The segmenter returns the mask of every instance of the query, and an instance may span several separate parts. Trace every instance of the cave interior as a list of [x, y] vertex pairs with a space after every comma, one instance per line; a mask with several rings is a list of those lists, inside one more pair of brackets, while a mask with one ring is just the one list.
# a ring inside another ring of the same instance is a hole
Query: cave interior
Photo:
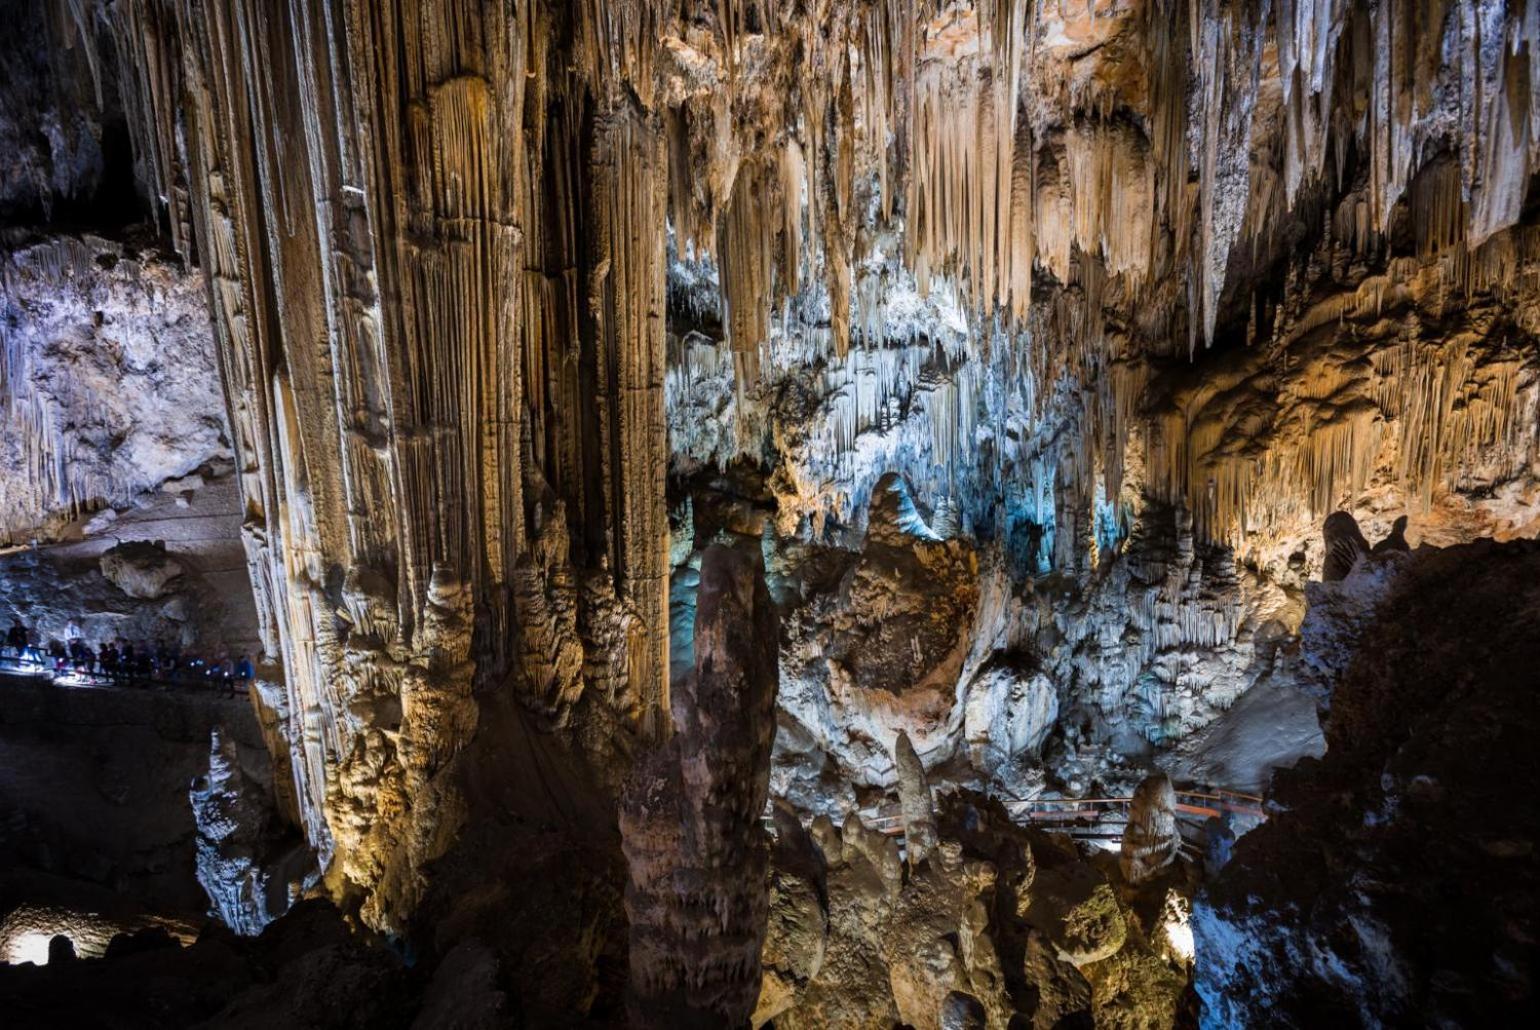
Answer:
[[1540, 633], [1540, 0], [0, 0], [0, 1013], [5, 1026], [392, 1028], [593, 1027], [927, 1030], [1534, 1025]]

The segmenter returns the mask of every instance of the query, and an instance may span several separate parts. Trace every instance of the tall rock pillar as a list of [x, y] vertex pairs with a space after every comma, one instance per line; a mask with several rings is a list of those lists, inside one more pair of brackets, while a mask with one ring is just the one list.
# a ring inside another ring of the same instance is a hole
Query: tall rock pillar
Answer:
[[768, 839], [761, 820], [766, 806], [778, 673], [778, 621], [767, 591], [759, 554], [716, 545], [704, 553], [698, 597], [694, 673], [673, 695], [674, 736], [640, 764], [622, 799], [620, 822], [629, 874], [625, 903], [630, 923], [630, 1021], [637, 1028], [746, 1027], [761, 987], [760, 955], [767, 924]]

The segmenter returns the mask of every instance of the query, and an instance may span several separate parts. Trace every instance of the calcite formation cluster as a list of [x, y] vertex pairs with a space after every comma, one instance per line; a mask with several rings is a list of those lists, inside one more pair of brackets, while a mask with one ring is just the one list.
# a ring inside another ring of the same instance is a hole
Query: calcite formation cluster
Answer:
[[[801, 1027], [904, 1025], [934, 1030], [956, 1027], [1058, 1026], [1079, 1021], [1098, 1026], [1172, 1026], [1187, 984], [1189, 957], [1171, 949], [1166, 929], [1167, 908], [1188, 906], [1192, 887], [1182, 874], [1169, 871], [1136, 885], [1122, 878], [1115, 861], [1094, 864], [1052, 836], [1015, 827], [1003, 808], [978, 796], [951, 796], [938, 811], [923, 783], [905, 774], [902, 850], [898, 840], [850, 813], [838, 828], [828, 816], [818, 816], [808, 832], [792, 818], [778, 817], [770, 885], [770, 919], [764, 954], [764, 983], [753, 1025]], [[909, 766], [900, 740], [900, 770]]]
[[[19, 154], [0, 174], [0, 213], [36, 233], [5, 237], [0, 330], [0, 541], [63, 534], [66, 522], [228, 457], [239, 479], [241, 532], [269, 670], [260, 692], [328, 892], [379, 931], [404, 932], [475, 806], [466, 788], [479, 728], [511, 707], [612, 804], [636, 757], [692, 738], [671, 693], [671, 646], [701, 661], [700, 625], [670, 618], [670, 573], [693, 577], [718, 532], [759, 543], [785, 630], [781, 645], [778, 789], [807, 811], [842, 812], [862, 792], [949, 775], [995, 791], [1127, 785], [1261, 681], [1325, 563], [1319, 521], [1343, 508], [1379, 540], [1404, 515], [1408, 543], [1532, 535], [1540, 526], [1540, 235], [1532, 203], [1540, 156], [1540, 15], [1514, 0], [1208, 2], [1204, 0], [420, 0], [28, 1], [0, 126]], [[723, 527], [667, 507], [672, 484], [742, 487], [761, 508]], [[123, 213], [104, 183], [143, 199], [159, 250], [74, 236], [72, 225]], [[999, 1010], [966, 976], [918, 1006], [929, 1021]]]

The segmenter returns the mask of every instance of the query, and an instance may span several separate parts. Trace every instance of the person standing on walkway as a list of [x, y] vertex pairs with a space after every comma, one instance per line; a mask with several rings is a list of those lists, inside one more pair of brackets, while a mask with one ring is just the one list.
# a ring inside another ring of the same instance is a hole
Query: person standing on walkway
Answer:
[[28, 631], [19, 618], [13, 618], [12, 624], [6, 635], [6, 645], [14, 654], [19, 661], [25, 659], [29, 641]]

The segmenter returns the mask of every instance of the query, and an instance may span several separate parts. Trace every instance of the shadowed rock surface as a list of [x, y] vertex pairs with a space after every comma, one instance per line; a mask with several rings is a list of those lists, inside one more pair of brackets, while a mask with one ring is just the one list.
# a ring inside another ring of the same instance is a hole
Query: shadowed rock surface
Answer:
[[753, 1011], [760, 988], [761, 951], [766, 932], [768, 843], [762, 821], [768, 795], [770, 749], [774, 731], [778, 628], [758, 553], [715, 545], [703, 557], [695, 622], [694, 676], [674, 688], [674, 734], [660, 750], [642, 760], [621, 802], [620, 827], [629, 875], [625, 905], [630, 922], [630, 1016], [632, 1025], [659, 1030], [744, 1025]]
[[[1209, 1025], [1392, 1025], [1414, 1021], [1464, 1026], [1516, 1025], [1534, 1011], [1536, 808], [1520, 801], [1540, 790], [1533, 740], [1540, 728], [1533, 670], [1540, 667], [1540, 547], [1527, 543], [1418, 550], [1397, 571], [1332, 687], [1324, 720], [1328, 745], [1325, 756], [1278, 777], [1271, 797], [1276, 811], [1265, 825], [1237, 841], [1231, 862], [1199, 902], [1194, 916], [1199, 984]], [[1352, 592], [1357, 576], [1325, 589]]]

